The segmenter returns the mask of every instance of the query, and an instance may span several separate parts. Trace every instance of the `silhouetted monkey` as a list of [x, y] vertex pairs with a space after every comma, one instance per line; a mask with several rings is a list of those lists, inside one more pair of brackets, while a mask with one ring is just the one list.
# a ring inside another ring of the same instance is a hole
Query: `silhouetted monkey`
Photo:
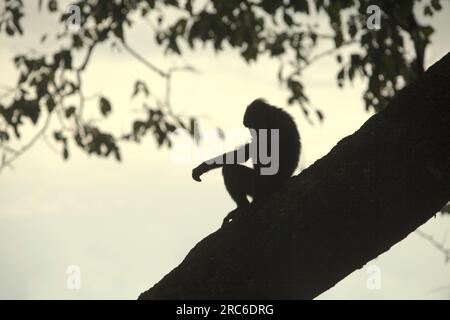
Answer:
[[[281, 109], [268, 104], [264, 100], [259, 99], [254, 101], [248, 106], [244, 115], [243, 125], [251, 130], [252, 141], [234, 150], [202, 163], [191, 171], [194, 180], [199, 181], [202, 174], [210, 170], [221, 167], [223, 175], [225, 186], [231, 197], [237, 203], [237, 208], [228, 214], [224, 220], [224, 224], [228, 223], [241, 209], [250, 205], [247, 195], [253, 198], [252, 203], [257, 206], [268, 199], [271, 194], [281, 188], [294, 172], [298, 164], [301, 148], [300, 137], [295, 123], [290, 115]], [[239, 164], [245, 162], [252, 157], [253, 169]]]

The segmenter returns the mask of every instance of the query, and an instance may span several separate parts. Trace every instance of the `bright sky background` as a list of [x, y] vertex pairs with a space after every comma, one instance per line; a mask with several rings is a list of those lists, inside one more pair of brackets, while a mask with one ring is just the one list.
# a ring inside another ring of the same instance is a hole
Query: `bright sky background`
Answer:
[[[180, 263], [190, 249], [200, 240], [218, 228], [223, 217], [235, 206], [225, 192], [219, 171], [208, 173], [200, 184], [191, 179], [191, 169], [196, 163], [185, 165], [174, 163], [169, 150], [158, 150], [150, 136], [141, 145], [123, 145], [123, 163], [88, 156], [72, 148], [70, 161], [65, 162], [42, 141], [14, 163], [14, 170], [5, 170], [0, 177], [0, 298], [39, 299], [104, 299], [115, 298], [134, 299]], [[177, 74], [174, 79], [172, 100], [175, 110], [186, 114], [203, 115], [202, 126], [220, 126], [226, 129], [239, 128], [246, 105], [257, 97], [264, 97], [274, 105], [285, 106], [287, 92], [279, 86], [276, 78], [277, 60], [262, 59], [256, 64], [246, 65], [234, 51], [218, 55], [199, 47], [198, 51], [187, 53], [183, 58], [202, 72], [198, 74]], [[369, 276], [366, 268], [356, 271], [320, 297], [324, 299], [352, 299], [356, 298], [379, 299], [448, 299], [450, 295], [450, 264], [445, 264], [443, 255], [416, 234], [412, 235], [369, 264], [381, 267], [381, 290], [368, 290], [366, 283]], [[335, 80], [337, 70], [334, 57], [322, 60], [307, 71], [305, 81], [311, 101], [326, 113], [325, 124], [308, 125], [296, 107], [287, 108], [297, 121], [303, 141], [302, 167], [306, 167], [325, 154], [342, 138], [358, 129], [370, 115], [364, 111], [362, 99], [362, 82], [338, 90]], [[112, 51], [106, 46], [96, 51], [85, 75], [85, 93], [89, 95], [101, 91], [113, 101], [114, 119], [105, 124], [118, 131], [127, 129], [132, 104], [130, 98], [135, 78], [146, 80], [152, 92], [162, 94], [162, 80], [125, 52]], [[35, 48], [42, 51], [52, 45], [39, 45], [40, 35], [47, 30], [52, 31], [56, 23], [45, 14], [38, 14], [31, 4], [25, 25], [26, 35], [21, 39], [0, 37], [0, 63], [2, 78], [0, 85], [13, 86], [17, 78], [11, 60], [13, 55]], [[433, 18], [433, 24], [436, 29], [432, 45], [427, 52], [428, 66], [450, 51], [450, 8], [446, 1], [443, 13]], [[146, 25], [138, 25], [129, 35], [130, 44], [148, 59], [163, 67], [180, 62], [174, 57], [165, 58], [149, 38], [151, 32]], [[421, 228], [441, 241], [450, 229], [450, 218], [437, 217]], [[81, 267], [82, 285], [80, 290], [67, 290], [66, 285], [66, 269], [70, 264]], [[97, 110], [96, 100], [86, 107]]]

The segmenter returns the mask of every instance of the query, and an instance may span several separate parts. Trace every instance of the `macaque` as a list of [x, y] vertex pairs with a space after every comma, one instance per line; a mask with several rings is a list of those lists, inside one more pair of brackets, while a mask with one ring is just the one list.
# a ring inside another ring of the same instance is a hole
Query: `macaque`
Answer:
[[[193, 169], [192, 176], [194, 180], [199, 181], [202, 174], [214, 169], [221, 167], [226, 189], [238, 207], [224, 218], [224, 225], [231, 221], [241, 209], [248, 207], [250, 203], [247, 197], [250, 196], [254, 205], [258, 206], [268, 200], [271, 194], [280, 189], [291, 176], [297, 167], [301, 149], [300, 137], [295, 122], [289, 114], [281, 109], [268, 104], [263, 100], [257, 99], [248, 106], [244, 114], [243, 125], [249, 129], [252, 136], [251, 142], [239, 147], [235, 150], [206, 161]], [[241, 165], [252, 158], [253, 168]]]

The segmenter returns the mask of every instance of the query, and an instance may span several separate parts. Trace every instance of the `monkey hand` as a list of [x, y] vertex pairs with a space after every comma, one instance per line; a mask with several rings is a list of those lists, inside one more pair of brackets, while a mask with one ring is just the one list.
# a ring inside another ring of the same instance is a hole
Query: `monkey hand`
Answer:
[[201, 182], [200, 176], [207, 171], [203, 163], [193, 169], [192, 174], [192, 178], [196, 181]]

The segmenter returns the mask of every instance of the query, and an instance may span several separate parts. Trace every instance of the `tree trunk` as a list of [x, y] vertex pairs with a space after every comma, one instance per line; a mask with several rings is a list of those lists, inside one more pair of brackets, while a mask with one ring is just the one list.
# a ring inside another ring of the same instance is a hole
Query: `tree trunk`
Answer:
[[450, 200], [450, 53], [428, 69], [419, 80], [404, 89], [394, 97], [386, 109], [373, 116], [355, 133], [343, 139], [324, 157], [291, 179], [287, 185], [258, 210], [249, 210], [243, 218], [213, 233], [198, 243], [189, 253], [182, 263], [150, 289], [140, 295], [141, 299], [312, 299], [333, 286], [340, 280], [390, 248], [429, 219]]

